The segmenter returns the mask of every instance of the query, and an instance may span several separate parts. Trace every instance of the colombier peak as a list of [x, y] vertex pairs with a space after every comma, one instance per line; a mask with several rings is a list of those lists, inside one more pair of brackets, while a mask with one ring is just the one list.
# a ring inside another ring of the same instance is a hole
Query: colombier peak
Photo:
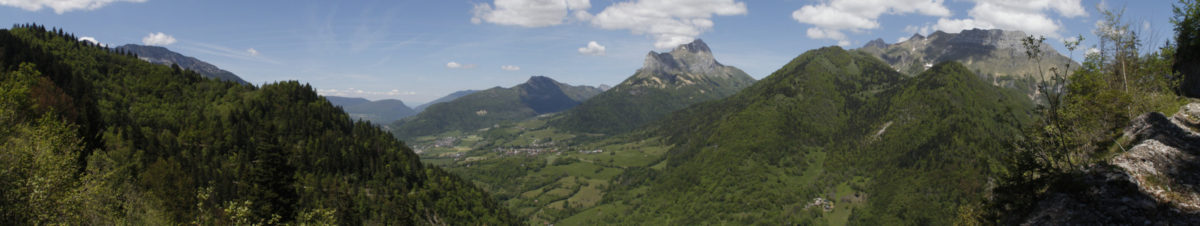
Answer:
[[690, 43], [681, 45], [677, 47], [670, 52], [664, 53], [658, 53], [652, 50], [648, 53], [644, 62], [643, 69], [662, 71], [680, 70], [696, 72], [705, 72], [713, 70], [715, 66], [721, 66], [721, 64], [715, 60], [708, 45], [699, 38]]
[[703, 40], [699, 39], [695, 39], [693, 42], [686, 44], [681, 45], [672, 50], [672, 52], [682, 51], [686, 51], [695, 53], [698, 52], [711, 53], [711, 51], [707, 44]]

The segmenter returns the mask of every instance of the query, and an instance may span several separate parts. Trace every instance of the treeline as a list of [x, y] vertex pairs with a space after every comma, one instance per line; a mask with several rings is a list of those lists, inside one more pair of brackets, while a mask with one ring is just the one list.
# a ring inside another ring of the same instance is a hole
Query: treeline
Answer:
[[241, 224], [512, 224], [520, 222], [485, 192], [436, 167], [423, 165], [410, 149], [379, 128], [363, 121], [356, 121], [315, 93], [311, 86], [292, 81], [257, 87], [203, 78], [195, 72], [143, 62], [138, 58], [84, 41], [62, 31], [28, 23], [0, 32], [0, 222], [19, 224]]

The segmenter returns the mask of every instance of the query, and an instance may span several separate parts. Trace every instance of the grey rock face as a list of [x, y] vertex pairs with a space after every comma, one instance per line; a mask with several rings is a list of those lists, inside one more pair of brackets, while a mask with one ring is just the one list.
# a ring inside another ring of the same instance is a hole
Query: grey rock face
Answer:
[[700, 84], [719, 84], [726, 80], [744, 80], [750, 77], [742, 71], [734, 67], [723, 65], [716, 60], [707, 44], [698, 39], [691, 43], [680, 46], [669, 52], [661, 53], [650, 51], [647, 55], [642, 68], [632, 77], [616, 87], [618, 90], [635, 87], [647, 87], [663, 89], [670, 88], [675, 88]]
[[1023, 223], [1029, 225], [1200, 225], [1200, 133], [1196, 133], [1197, 121], [1200, 117], [1200, 103], [1191, 103], [1170, 118], [1160, 113], [1147, 113], [1133, 120], [1132, 125], [1124, 130], [1124, 137], [1133, 145], [1126, 151], [1101, 164], [1090, 166], [1084, 174], [1075, 179], [1085, 190], [1074, 192], [1054, 192], [1049, 194], [1036, 205], [1032, 213]]
[[657, 53], [653, 51], [648, 53], [644, 63], [643, 70], [660, 72], [710, 73], [716, 71], [718, 67], [724, 66], [717, 62], [714, 58], [709, 47], [701, 39], [697, 39], [691, 43], [679, 46], [667, 53]]

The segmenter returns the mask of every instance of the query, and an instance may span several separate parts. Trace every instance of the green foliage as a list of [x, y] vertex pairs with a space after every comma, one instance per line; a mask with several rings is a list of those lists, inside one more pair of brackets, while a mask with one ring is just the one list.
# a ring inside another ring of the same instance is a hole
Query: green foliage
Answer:
[[36, 25], [21, 25], [0, 32], [0, 144], [0, 199], [0, 221], [15, 224], [75, 224], [83, 222], [105, 225], [234, 224], [316, 223], [353, 224], [514, 224], [518, 221], [485, 192], [436, 167], [422, 165], [416, 155], [388, 133], [366, 122], [354, 122], [341, 110], [318, 96], [309, 85], [291, 81], [257, 87], [206, 79], [196, 73], [144, 62], [126, 53], [112, 51]]
[[[724, 100], [699, 104], [680, 111], [651, 126], [650, 130], [677, 145], [667, 155], [665, 169], [632, 168], [617, 177], [604, 202], [629, 204], [629, 211], [599, 220], [609, 223], [689, 224], [838, 222], [836, 214], [811, 214], [804, 206], [817, 197], [838, 201], [853, 224], [950, 224], [960, 206], [982, 196], [993, 164], [1022, 125], [1028, 122], [1030, 103], [1019, 93], [991, 86], [959, 63], [942, 63], [913, 78], [907, 78], [876, 58], [861, 52], [848, 52], [836, 46], [806, 52], [763, 80]], [[854, 189], [839, 193], [838, 185], [851, 184]], [[856, 199], [848, 194], [866, 193], [868, 198]]]
[[1200, 3], [1194, 0], [1179, 0], [1178, 4], [1173, 4], [1173, 16], [1170, 21], [1175, 25], [1175, 42], [1178, 46], [1178, 50], [1174, 55], [1173, 69], [1181, 73], [1183, 78], [1182, 84], [1179, 88], [1180, 93], [1193, 97], [1200, 97], [1200, 63]]
[[469, 94], [445, 103], [434, 104], [415, 116], [395, 122], [392, 126], [397, 138], [408, 139], [420, 136], [434, 135], [451, 131], [472, 131], [489, 128], [499, 124], [529, 119], [539, 115], [558, 112], [576, 106], [582, 101], [599, 93], [598, 89], [585, 86], [569, 86], [541, 76], [534, 76], [528, 82], [509, 88], [497, 87]]
[[[1021, 140], [1015, 144], [1014, 151], [1004, 157], [1003, 169], [992, 197], [976, 214], [985, 218], [971, 217], [980, 220], [992, 221], [1005, 224], [1018, 223], [1044, 193], [1051, 191], [1076, 192], [1078, 184], [1071, 179], [1084, 174], [1083, 167], [1107, 160], [1112, 150], [1123, 151], [1124, 147], [1120, 142], [1121, 130], [1127, 126], [1133, 117], [1151, 111], [1174, 112], [1184, 99], [1174, 95], [1181, 77], [1171, 67], [1177, 58], [1175, 46], [1168, 44], [1151, 53], [1143, 54], [1139, 52], [1144, 45], [1136, 33], [1130, 32], [1128, 23], [1122, 19], [1122, 12], [1103, 10], [1104, 19], [1095, 33], [1100, 40], [1099, 53], [1088, 55], [1081, 68], [1073, 70], [1068, 67], [1061, 70], [1050, 68], [1055, 77], [1066, 77], [1066, 87], [1042, 85], [1042, 91], [1050, 102], [1038, 108], [1038, 121], [1023, 132]], [[1042, 61], [1035, 53], [1029, 57], [1034, 61]], [[1073, 51], [1078, 42], [1066, 45]], [[1178, 48], [1183, 51], [1182, 43]]]

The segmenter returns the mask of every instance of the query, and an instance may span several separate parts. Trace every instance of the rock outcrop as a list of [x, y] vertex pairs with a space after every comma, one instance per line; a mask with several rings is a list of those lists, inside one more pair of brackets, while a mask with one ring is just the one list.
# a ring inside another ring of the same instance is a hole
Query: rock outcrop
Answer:
[[1114, 224], [1125, 225], [1133, 224], [1144, 225], [1200, 225], [1200, 132], [1200, 103], [1192, 103], [1181, 108], [1179, 112], [1170, 117], [1157, 112], [1145, 114], [1136, 118], [1130, 126], [1124, 130], [1123, 139], [1128, 141], [1129, 149], [1103, 163], [1090, 166], [1080, 178], [1075, 178], [1082, 190], [1074, 192], [1052, 192], [1037, 203], [1036, 208], [1024, 223], [1030, 225], [1110, 225]]

